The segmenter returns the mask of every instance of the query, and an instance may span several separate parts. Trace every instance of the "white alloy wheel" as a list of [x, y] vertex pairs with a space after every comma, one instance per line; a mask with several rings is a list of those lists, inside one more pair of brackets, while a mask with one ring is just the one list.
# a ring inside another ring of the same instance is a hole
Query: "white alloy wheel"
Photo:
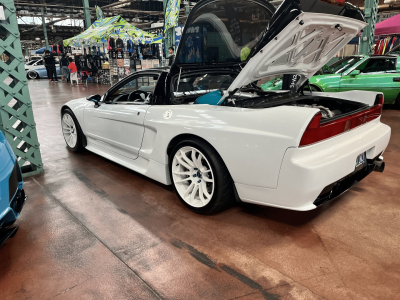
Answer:
[[215, 184], [215, 178], [210, 164], [206, 157], [197, 149], [189, 146], [185, 146], [176, 152], [172, 162], [172, 178], [176, 189], [182, 199], [189, 205], [196, 208], [201, 208], [206, 206], [211, 200], [214, 194]]
[[70, 148], [75, 148], [77, 144], [78, 138], [78, 134], [75, 122], [74, 121], [70, 114], [66, 113], [65, 113], [62, 118], [62, 129], [64, 138], [67, 144]]

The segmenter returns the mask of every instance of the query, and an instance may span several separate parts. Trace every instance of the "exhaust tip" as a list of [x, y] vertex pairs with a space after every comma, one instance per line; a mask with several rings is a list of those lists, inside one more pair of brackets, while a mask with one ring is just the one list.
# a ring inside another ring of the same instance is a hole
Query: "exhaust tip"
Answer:
[[374, 162], [375, 166], [374, 171], [378, 172], [383, 173], [385, 169], [385, 162], [381, 161], [376, 161]]

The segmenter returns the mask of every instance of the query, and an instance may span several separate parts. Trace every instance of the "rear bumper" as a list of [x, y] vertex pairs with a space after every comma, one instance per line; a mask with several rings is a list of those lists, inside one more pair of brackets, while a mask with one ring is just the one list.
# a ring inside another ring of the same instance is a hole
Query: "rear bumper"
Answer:
[[[240, 184], [235, 184], [241, 201], [300, 211], [305, 211], [314, 209], [319, 205], [333, 199], [341, 194], [372, 172], [371, 161], [384, 152], [390, 140], [391, 130], [387, 125], [380, 123], [379, 119], [359, 128], [320, 143], [300, 148], [290, 148], [286, 151], [279, 176], [277, 189], [271, 189]], [[362, 172], [355, 173], [355, 167], [357, 156], [366, 152], [370, 165]], [[348, 178], [340, 188], [325, 201], [320, 199], [325, 188], [340, 181]]]

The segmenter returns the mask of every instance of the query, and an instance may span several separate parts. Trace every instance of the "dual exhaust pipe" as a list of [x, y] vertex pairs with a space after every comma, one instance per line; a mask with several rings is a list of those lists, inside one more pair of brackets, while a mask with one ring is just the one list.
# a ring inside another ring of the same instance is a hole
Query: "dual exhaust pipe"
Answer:
[[374, 162], [375, 167], [373, 171], [374, 171], [378, 172], [383, 173], [385, 168], [385, 162], [383, 160], [383, 156], [381, 156], [376, 160]]

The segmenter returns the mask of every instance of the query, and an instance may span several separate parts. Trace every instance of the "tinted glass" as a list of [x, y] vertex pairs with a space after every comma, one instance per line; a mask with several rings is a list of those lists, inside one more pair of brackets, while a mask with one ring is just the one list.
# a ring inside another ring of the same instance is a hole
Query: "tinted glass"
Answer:
[[391, 59], [387, 58], [383, 58], [381, 59], [370, 59], [360, 65], [360, 66], [356, 69], [361, 71], [361, 73], [385, 72], [396, 71], [396, 60], [395, 58]]
[[340, 74], [344, 72], [359, 62], [363, 59], [365, 58], [361, 57], [346, 57], [331, 65], [330, 68], [335, 74]]
[[[154, 90], [159, 76], [153, 75], [147, 75], [136, 77], [124, 84], [116, 90], [107, 98], [106, 102], [117, 103], [123, 103], [144, 102], [148, 97]], [[137, 91], [137, 93], [131, 94], [131, 93]]]
[[177, 64], [188, 63], [213, 63], [240, 62], [246, 60], [252, 49], [256, 46], [268, 24], [272, 14], [268, 9], [250, 0], [245, 1], [241, 0], [222, 0], [213, 2], [202, 7], [191, 16], [189, 23], [179, 45], [179, 51], [176, 60]]

